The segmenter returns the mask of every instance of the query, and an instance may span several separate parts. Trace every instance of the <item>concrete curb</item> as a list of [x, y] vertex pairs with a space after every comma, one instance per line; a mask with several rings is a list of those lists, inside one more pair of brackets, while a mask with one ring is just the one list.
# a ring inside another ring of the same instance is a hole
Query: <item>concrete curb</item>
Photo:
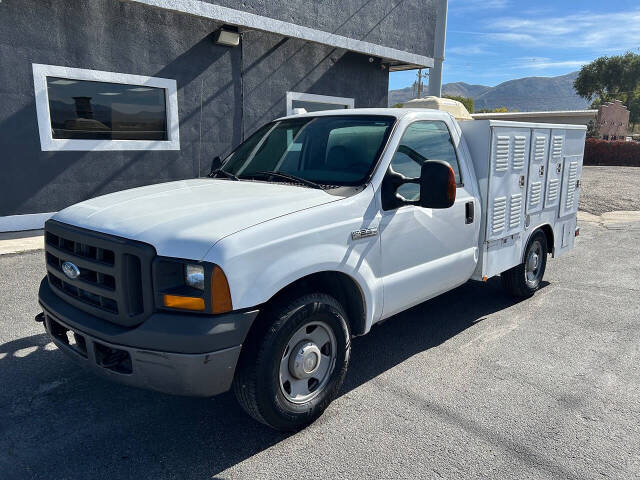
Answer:
[[20, 253], [31, 251], [42, 250], [44, 247], [44, 239], [43, 230], [31, 230], [33, 231], [11, 232], [0, 233], [0, 255]]
[[610, 229], [620, 229], [625, 226], [632, 226], [634, 231], [638, 225], [635, 225], [640, 222], [640, 211], [618, 211], [606, 212], [599, 216], [587, 212], [579, 211], [578, 214], [578, 222], [596, 223], [605, 228]]

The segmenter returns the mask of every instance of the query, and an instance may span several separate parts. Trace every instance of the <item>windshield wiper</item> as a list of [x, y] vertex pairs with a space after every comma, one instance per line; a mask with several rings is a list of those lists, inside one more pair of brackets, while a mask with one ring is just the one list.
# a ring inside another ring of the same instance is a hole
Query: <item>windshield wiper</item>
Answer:
[[324, 190], [327, 188], [317, 183], [310, 180], [287, 173], [272, 171], [259, 171], [246, 175], [249, 177], [253, 177], [260, 176], [269, 177], [273, 176], [282, 178], [287, 179], [291, 181], [297, 182], [313, 188]]
[[224, 176], [235, 181], [239, 181], [240, 179], [235, 175], [220, 168], [218, 169], [214, 170], [208, 175], [211, 179], [219, 174], [225, 175]]

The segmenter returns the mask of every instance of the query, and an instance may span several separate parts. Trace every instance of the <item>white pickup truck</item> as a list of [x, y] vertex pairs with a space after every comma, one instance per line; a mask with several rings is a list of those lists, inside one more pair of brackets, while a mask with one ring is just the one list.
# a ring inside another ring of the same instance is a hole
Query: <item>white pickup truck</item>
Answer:
[[216, 159], [209, 177], [152, 185], [102, 196], [65, 208], [45, 224], [46, 273], [38, 297], [44, 312], [38, 315], [54, 342], [87, 368], [121, 383], [182, 395], [210, 396], [232, 389], [245, 410], [256, 419], [280, 430], [296, 430], [315, 420], [338, 394], [349, 364], [351, 336], [367, 334], [374, 324], [469, 281], [500, 275], [508, 291], [520, 297], [530, 296], [540, 287], [548, 255], [559, 256], [573, 247], [586, 127], [490, 121], [457, 122], [447, 113], [435, 110], [355, 109], [297, 115], [279, 119], [262, 127], [223, 160]]

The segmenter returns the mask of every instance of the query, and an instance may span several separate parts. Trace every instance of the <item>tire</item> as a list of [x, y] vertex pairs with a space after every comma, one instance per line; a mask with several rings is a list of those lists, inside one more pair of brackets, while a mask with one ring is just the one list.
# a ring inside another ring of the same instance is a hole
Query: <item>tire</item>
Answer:
[[346, 314], [341, 304], [331, 296], [319, 292], [297, 297], [284, 298], [265, 311], [266, 318], [261, 319], [263, 327], [256, 330], [245, 345], [237, 368], [233, 387], [237, 400], [246, 412], [255, 419], [275, 429], [283, 431], [296, 431], [315, 421], [336, 397], [346, 375], [350, 354], [350, 333]]
[[525, 251], [524, 262], [506, 271], [501, 274], [502, 282], [505, 289], [512, 295], [519, 298], [526, 298], [530, 297], [540, 288], [546, 267], [548, 251], [546, 236], [542, 231], [537, 230], [530, 238]]

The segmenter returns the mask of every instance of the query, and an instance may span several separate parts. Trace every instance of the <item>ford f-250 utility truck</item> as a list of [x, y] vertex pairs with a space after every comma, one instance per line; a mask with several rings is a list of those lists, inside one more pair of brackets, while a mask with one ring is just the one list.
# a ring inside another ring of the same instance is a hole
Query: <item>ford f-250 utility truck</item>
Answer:
[[38, 317], [56, 345], [92, 371], [122, 383], [179, 395], [212, 396], [232, 388], [244, 410], [261, 422], [282, 430], [299, 429], [318, 417], [338, 393], [348, 368], [352, 336], [367, 334], [375, 323], [467, 282], [500, 275], [507, 289], [519, 297], [531, 296], [541, 285], [548, 254], [559, 256], [573, 247], [585, 132], [585, 127], [489, 121], [456, 122], [448, 113], [434, 110], [355, 109], [296, 115], [279, 119], [262, 127], [223, 160], [216, 159], [209, 177], [159, 184], [110, 194], [76, 204], [57, 213], [45, 226], [46, 277], [40, 285], [39, 301], [44, 311]]

